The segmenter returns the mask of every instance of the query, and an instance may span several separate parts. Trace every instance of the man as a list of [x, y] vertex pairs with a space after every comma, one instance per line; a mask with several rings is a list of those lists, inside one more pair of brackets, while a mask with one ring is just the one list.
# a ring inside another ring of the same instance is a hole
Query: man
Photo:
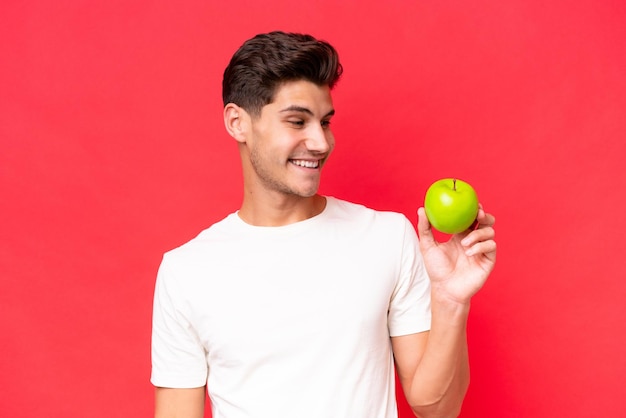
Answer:
[[307, 35], [272, 32], [249, 39], [234, 55], [223, 76], [224, 120], [227, 132], [237, 141], [243, 169], [244, 195], [240, 209], [214, 225], [183, 246], [166, 254], [159, 270], [154, 303], [152, 383], [156, 386], [156, 417], [203, 417], [205, 394], [208, 389], [214, 418], [334, 418], [396, 418], [394, 364], [408, 402], [419, 417], [457, 417], [469, 382], [466, 328], [470, 299], [485, 282], [495, 263], [494, 218], [480, 209], [474, 229], [454, 236], [446, 243], [436, 243], [422, 207], [418, 211], [419, 244], [413, 225], [401, 214], [377, 211], [317, 193], [322, 169], [335, 145], [330, 123], [334, 112], [331, 91], [343, 71], [333, 46]]

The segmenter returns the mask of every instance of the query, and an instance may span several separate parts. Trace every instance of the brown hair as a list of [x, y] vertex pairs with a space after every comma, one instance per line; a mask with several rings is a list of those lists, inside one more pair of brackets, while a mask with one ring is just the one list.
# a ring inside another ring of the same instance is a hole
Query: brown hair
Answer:
[[244, 43], [236, 52], [224, 72], [222, 95], [224, 105], [231, 103], [237, 104], [254, 116], [258, 116], [263, 106], [272, 102], [277, 86], [287, 81], [306, 80], [319, 85], [327, 85], [332, 89], [337, 82], [343, 71], [337, 52], [329, 43], [317, 39], [310, 35], [276, 31], [257, 35]]

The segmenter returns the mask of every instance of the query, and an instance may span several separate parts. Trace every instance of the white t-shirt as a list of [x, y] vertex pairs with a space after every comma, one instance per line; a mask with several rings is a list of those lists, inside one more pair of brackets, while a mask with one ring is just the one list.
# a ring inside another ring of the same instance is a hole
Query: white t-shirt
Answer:
[[165, 254], [158, 274], [154, 302], [152, 348], [152, 383], [158, 387], [189, 388], [207, 385], [215, 418], [397, 418], [394, 369], [390, 337], [426, 331], [430, 326], [430, 284], [418, 249], [416, 231], [406, 217], [398, 213], [374, 211], [363, 206], [327, 197], [327, 206], [321, 214], [301, 222], [279, 227], [259, 227], [245, 224], [235, 212], [212, 226], [184, 245]]

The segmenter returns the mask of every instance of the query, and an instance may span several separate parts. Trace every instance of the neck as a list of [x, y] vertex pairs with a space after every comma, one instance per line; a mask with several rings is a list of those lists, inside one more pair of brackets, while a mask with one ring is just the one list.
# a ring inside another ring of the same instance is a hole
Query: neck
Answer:
[[258, 226], [282, 226], [302, 221], [320, 214], [326, 206], [326, 198], [317, 194], [310, 197], [288, 196], [254, 196], [250, 193], [246, 193], [241, 207], [238, 213], [240, 218], [245, 222], [251, 225]]

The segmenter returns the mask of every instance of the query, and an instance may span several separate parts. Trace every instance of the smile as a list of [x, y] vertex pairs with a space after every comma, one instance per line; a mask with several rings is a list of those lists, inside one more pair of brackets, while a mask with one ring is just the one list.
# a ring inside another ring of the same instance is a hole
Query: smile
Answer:
[[298, 166], [308, 168], [318, 168], [319, 166], [319, 160], [312, 161], [306, 160], [290, 160], [291, 163]]

